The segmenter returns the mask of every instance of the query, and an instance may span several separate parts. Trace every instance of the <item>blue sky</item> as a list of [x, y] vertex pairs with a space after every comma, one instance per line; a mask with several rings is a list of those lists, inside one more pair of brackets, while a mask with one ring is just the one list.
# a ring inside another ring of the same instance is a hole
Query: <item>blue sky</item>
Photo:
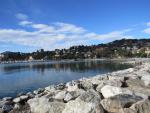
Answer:
[[67, 48], [73, 45], [81, 45], [79, 44], [89, 45], [109, 42], [117, 39], [128, 38], [150, 38], [150, 0], [0, 0], [0, 52], [7, 51], [15, 51], [28, 52], [35, 51], [38, 49], [43, 48], [46, 50], [52, 50], [58, 48]]

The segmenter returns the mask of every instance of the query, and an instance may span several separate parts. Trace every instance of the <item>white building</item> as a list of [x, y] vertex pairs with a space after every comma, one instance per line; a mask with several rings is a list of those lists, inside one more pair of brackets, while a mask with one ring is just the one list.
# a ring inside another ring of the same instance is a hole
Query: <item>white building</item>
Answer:
[[0, 54], [0, 60], [5, 57], [4, 56], [3, 54]]

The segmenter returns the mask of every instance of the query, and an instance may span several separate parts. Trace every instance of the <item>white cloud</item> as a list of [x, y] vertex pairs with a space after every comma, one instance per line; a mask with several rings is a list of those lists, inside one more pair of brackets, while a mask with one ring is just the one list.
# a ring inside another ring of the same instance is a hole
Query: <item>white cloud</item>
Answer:
[[124, 38], [133, 38], [133, 36], [132, 36], [125, 34], [129, 32], [133, 29], [125, 29], [123, 30], [110, 32], [105, 34], [100, 34], [90, 33], [86, 34], [86, 37], [92, 38], [93, 37], [95, 39], [101, 40], [105, 42], [107, 41], [111, 41]]
[[27, 15], [22, 13], [18, 13], [17, 15], [16, 13], [16, 18], [20, 19], [21, 20], [27, 20], [28, 18], [28, 16]]
[[146, 25], [149, 26], [150, 26], [150, 22], [147, 22]]
[[[24, 20], [23, 19], [20, 23], [19, 21], [19, 25], [26, 27], [27, 26], [31, 28], [32, 30], [33, 31], [28, 31], [24, 29], [0, 29], [0, 41], [6, 43], [11, 43], [19, 45], [32, 46], [32, 47], [43, 48], [47, 50], [52, 50], [56, 48], [64, 48], [72, 46], [72, 45], [89, 44], [90, 41], [98, 41], [103, 42], [107, 40], [113, 40], [118, 39], [131, 37], [132, 36], [126, 35], [126, 33], [131, 31], [131, 29], [127, 29], [119, 31], [114, 31], [109, 33], [103, 34], [98, 34], [90, 32], [83, 28], [72, 24], [64, 23], [54, 23], [50, 25], [44, 24], [37, 24], [30, 21]], [[26, 19], [28, 18], [23, 18]]]
[[84, 33], [86, 30], [84, 28], [75, 26], [76, 25], [64, 23], [58, 22], [54, 24], [58, 27], [57, 33], [58, 32], [60, 32], [71, 33], [69, 32], [74, 33]]
[[54, 32], [55, 28], [51, 26], [49, 26], [45, 24], [32, 24], [31, 27], [35, 29], [38, 29], [40, 33], [41, 32]]
[[150, 28], [147, 28], [146, 30], [145, 28], [143, 32], [149, 34], [150, 34]]
[[20, 24], [19, 25], [23, 26], [30, 25], [33, 23], [29, 21], [22, 21], [18, 23]]

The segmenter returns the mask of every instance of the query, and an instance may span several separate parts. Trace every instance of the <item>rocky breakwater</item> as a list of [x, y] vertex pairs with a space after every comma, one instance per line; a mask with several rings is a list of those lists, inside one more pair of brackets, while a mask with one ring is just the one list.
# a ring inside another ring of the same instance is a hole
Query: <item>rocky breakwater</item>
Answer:
[[0, 102], [0, 113], [8, 113], [6, 112], [13, 113], [150, 113], [150, 63], [145, 63], [140, 66], [136, 66], [136, 67], [111, 73], [100, 75], [94, 77], [81, 79], [79, 80], [69, 82], [65, 84], [53, 85], [47, 87], [43, 89], [39, 89], [34, 91], [35, 92], [30, 92], [26, 94], [21, 94], [15, 98], [7, 97], [3, 98]]

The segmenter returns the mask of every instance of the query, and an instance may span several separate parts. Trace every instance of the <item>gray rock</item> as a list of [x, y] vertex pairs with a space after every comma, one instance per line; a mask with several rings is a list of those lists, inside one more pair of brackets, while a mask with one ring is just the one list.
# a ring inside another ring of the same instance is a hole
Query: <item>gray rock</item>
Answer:
[[126, 80], [126, 85], [129, 87], [135, 87], [136, 86], [141, 87], [145, 87], [145, 85], [143, 81], [139, 79], [128, 79], [130, 80]]
[[36, 94], [35, 97], [41, 97], [47, 94], [46, 92], [41, 92], [43, 93]]
[[129, 108], [124, 108], [122, 112], [120, 113], [138, 113], [134, 110]]
[[1, 113], [5, 112], [1, 109], [3, 108], [0, 108], [0, 113]]
[[85, 102], [94, 103], [99, 103], [101, 100], [101, 98], [99, 94], [97, 94], [99, 93], [92, 89], [90, 90], [89, 90], [78, 97], [77, 99], [79, 99]]
[[64, 101], [68, 102], [69, 101], [73, 99], [74, 97], [69, 93], [67, 93], [64, 98]]
[[115, 80], [124, 81], [125, 79], [125, 77], [123, 76], [108, 76], [109, 80]]
[[14, 103], [11, 101], [6, 101], [2, 100], [1, 102], [0, 100], [0, 108], [1, 108], [6, 105], [12, 105]]
[[73, 100], [71, 101], [70, 101], [67, 103], [65, 108], [62, 113], [104, 113], [104, 111], [101, 105], [100, 104], [88, 103], [81, 100]]
[[150, 102], [147, 98], [146, 100], [142, 100], [132, 105], [131, 108], [132, 109], [135, 111], [137, 112], [135, 113], [150, 113]]
[[68, 91], [61, 91], [57, 93], [54, 97], [55, 99], [59, 100], [63, 100], [64, 99], [67, 92]]
[[56, 90], [54, 85], [49, 85], [51, 86], [45, 87], [45, 92], [47, 92], [49, 94], [53, 94], [53, 95], [59, 92], [60, 91], [62, 90]]
[[96, 91], [97, 91], [101, 93], [101, 89], [106, 85], [104, 84], [106, 83], [102, 82], [97, 86]]
[[66, 83], [66, 87], [74, 86], [80, 83], [80, 81], [71, 81]]
[[25, 104], [21, 105], [23, 104], [15, 104], [14, 107], [9, 113], [31, 113], [29, 105], [26, 103]]
[[29, 98], [34, 98], [35, 95], [31, 92], [29, 92], [25, 95], [28, 95]]
[[122, 82], [123, 81], [119, 80], [115, 79], [117, 80], [110, 80], [104, 81], [104, 84], [113, 86], [120, 87], [122, 86]]
[[6, 101], [12, 101], [13, 98], [11, 97], [4, 97], [3, 100]]
[[14, 105], [14, 109], [20, 109], [20, 105], [18, 103]]
[[131, 95], [134, 93], [128, 89], [124, 88], [117, 87], [108, 85], [105, 85], [102, 89], [101, 87], [101, 92], [104, 98], [107, 98], [112, 97], [116, 95], [123, 94], [127, 94]]
[[123, 109], [126, 108], [130, 107], [132, 104], [137, 102], [138, 101], [142, 100], [142, 98], [137, 96], [132, 95], [128, 95], [125, 94], [121, 95], [117, 95], [113, 97], [105, 99], [102, 100], [101, 103], [104, 109], [108, 112], [112, 112], [119, 113], [123, 112]]
[[65, 107], [65, 103], [59, 102], [49, 102], [49, 99], [44, 97], [39, 97], [41, 98], [35, 98], [28, 100], [28, 104], [30, 105], [31, 111], [33, 113], [62, 113], [62, 112]]
[[65, 84], [64, 83], [60, 83], [62, 84], [59, 84], [55, 86], [54, 86], [56, 90], [63, 90], [65, 88]]
[[36, 94], [36, 95], [41, 93], [45, 91], [44, 90], [43, 88], [39, 88], [39, 89], [34, 91], [33, 93]]
[[139, 87], [135, 86], [136, 87], [129, 87], [130, 90], [134, 92], [135, 95], [141, 94], [142, 95], [150, 96], [150, 89], [148, 88], [143, 87]]
[[19, 97], [21, 98], [19, 99], [24, 100], [26, 100], [30, 97], [27, 95], [23, 95]]
[[67, 91], [70, 91], [68, 92], [79, 90], [79, 86], [80, 85], [76, 84], [72, 86], [68, 86]]
[[101, 99], [97, 92], [93, 91], [95, 90], [91, 90], [89, 91], [88, 91], [84, 93], [75, 100], [70, 101], [67, 103], [65, 108], [62, 113], [104, 113], [104, 111], [101, 105], [100, 106], [100, 101]]
[[90, 81], [84, 81], [81, 83], [83, 88], [86, 90], [93, 89], [94, 89], [94, 87], [93, 83], [89, 80]]
[[0, 108], [1, 108], [5, 105], [7, 101], [0, 101]]
[[82, 85], [80, 82], [81, 81], [72, 81], [67, 83], [66, 82], [67, 91], [72, 92], [70, 91], [75, 91], [79, 89], [81, 89]]
[[14, 103], [18, 103], [21, 102], [21, 98], [19, 97], [15, 98], [13, 100]]
[[3, 111], [8, 112], [12, 110], [13, 108], [13, 106], [11, 105], [4, 105], [2, 108]]
[[65, 95], [64, 101], [69, 102], [67, 101], [73, 100], [85, 92], [84, 90], [80, 89], [75, 91], [69, 92]]
[[142, 81], [143, 79], [145, 86], [150, 87], [150, 73], [146, 72], [145, 72], [141, 78]]

